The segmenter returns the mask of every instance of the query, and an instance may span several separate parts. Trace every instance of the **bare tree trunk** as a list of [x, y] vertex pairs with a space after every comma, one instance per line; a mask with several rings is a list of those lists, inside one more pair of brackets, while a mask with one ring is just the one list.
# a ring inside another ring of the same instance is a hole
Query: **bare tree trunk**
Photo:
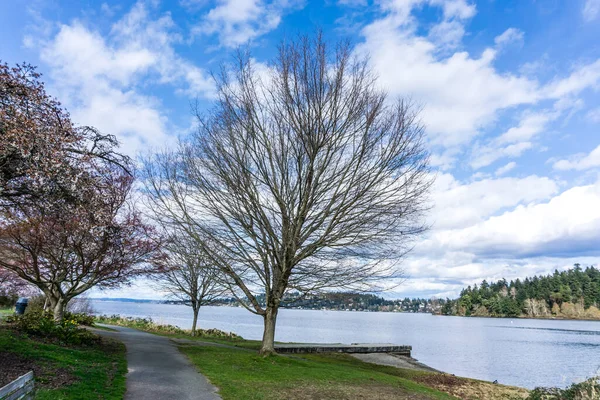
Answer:
[[193, 322], [192, 326], [191, 335], [194, 336], [196, 335], [196, 329], [198, 316], [200, 307], [193, 307]]
[[262, 346], [259, 352], [262, 355], [266, 355], [275, 354], [274, 343], [276, 320], [278, 311], [278, 307], [273, 306], [269, 306], [266, 310], [264, 317], [264, 329], [262, 341]]
[[59, 323], [63, 321], [65, 308], [66, 306], [66, 302], [61, 298], [57, 299], [52, 299], [50, 300], [52, 309], [53, 311], [53, 317], [55, 322]]

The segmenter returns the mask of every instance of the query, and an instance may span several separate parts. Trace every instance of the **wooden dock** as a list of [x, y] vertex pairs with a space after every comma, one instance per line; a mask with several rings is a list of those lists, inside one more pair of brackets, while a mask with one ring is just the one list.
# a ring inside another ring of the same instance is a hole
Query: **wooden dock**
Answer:
[[287, 343], [283, 344], [276, 344], [275, 347], [276, 352], [281, 353], [293, 354], [302, 353], [329, 353], [333, 352], [342, 353], [386, 353], [411, 357], [412, 346], [391, 344], [387, 343], [380, 344], [366, 343], [340, 344], [330, 344], [310, 343], [306, 344], [300, 343]]

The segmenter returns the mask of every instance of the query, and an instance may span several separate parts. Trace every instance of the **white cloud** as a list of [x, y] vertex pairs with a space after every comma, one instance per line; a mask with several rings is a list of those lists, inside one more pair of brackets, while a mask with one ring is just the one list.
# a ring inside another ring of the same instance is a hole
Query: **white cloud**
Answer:
[[516, 28], [509, 28], [501, 34], [495, 37], [494, 42], [499, 48], [504, 47], [512, 43], [518, 43], [523, 41], [524, 37], [524, 33], [520, 30]]
[[567, 78], [557, 79], [545, 87], [543, 91], [545, 98], [553, 98], [558, 99], [569, 95], [576, 94], [590, 87], [597, 88], [600, 81], [600, 59], [592, 63], [580, 66], [573, 71]]
[[517, 166], [516, 162], [510, 162], [499, 168], [495, 171], [495, 175], [497, 176], [500, 176], [505, 174], [512, 170]]
[[509, 158], [515, 158], [520, 156], [527, 150], [533, 148], [533, 143], [527, 141], [516, 143], [498, 147], [494, 146], [484, 146], [482, 147], [475, 145], [472, 150], [473, 156], [470, 165], [475, 169], [487, 166], [500, 159], [508, 157]]
[[435, 235], [435, 241], [445, 249], [471, 252], [485, 258], [514, 258], [541, 256], [581, 256], [598, 254], [597, 239], [600, 234], [600, 195], [600, 181], [592, 185], [576, 187], [567, 190], [545, 203], [522, 205], [501, 215], [492, 217], [482, 222], [464, 229], [457, 229], [440, 232]]
[[586, 0], [582, 12], [583, 17], [585, 21], [590, 22], [596, 19], [600, 14], [600, 0]]
[[461, 183], [447, 173], [439, 176], [434, 188], [433, 195], [436, 205], [433, 212], [433, 227], [424, 239], [418, 243], [403, 265], [406, 273], [410, 278], [408, 282], [395, 290], [392, 296], [415, 295], [445, 297], [455, 297], [461, 289], [485, 279], [492, 281], [503, 278], [512, 279], [548, 273], [555, 269], [563, 270], [578, 262], [586, 264], [597, 263], [598, 250], [596, 244], [600, 229], [600, 209], [594, 205], [600, 201], [600, 182], [593, 185], [570, 188], [560, 193], [558, 183], [544, 177], [530, 176], [522, 179], [512, 178], [489, 179], [468, 183]]
[[553, 164], [553, 168], [557, 170], [584, 170], [597, 167], [600, 167], [600, 145], [586, 155], [576, 155], [572, 157], [568, 160], [563, 159], [558, 161]]
[[432, 198], [435, 205], [430, 216], [430, 222], [435, 230], [464, 228], [482, 221], [498, 212], [518, 205], [547, 199], [558, 192], [558, 185], [550, 179], [545, 177], [531, 176], [520, 178], [507, 177], [498, 179], [485, 179], [466, 184], [459, 182], [451, 174], [439, 174], [436, 179], [433, 189]]
[[271, 31], [278, 27], [284, 14], [298, 7], [300, 3], [293, 0], [280, 2], [276, 1], [269, 2], [261, 0], [220, 0], [217, 6], [212, 9], [205, 15], [200, 23], [192, 31], [192, 35], [217, 35], [221, 46], [228, 47], [237, 47]]
[[476, 6], [468, 1], [466, 0], [428, 0], [433, 5], [441, 6], [443, 8], [444, 16], [447, 19], [453, 18], [466, 19], [472, 18], [476, 12]]
[[475, 169], [487, 166], [500, 159], [508, 157], [513, 158], [519, 157], [527, 150], [534, 148], [533, 140], [542, 133], [546, 131], [551, 122], [555, 121], [562, 117], [564, 121], [573, 113], [580, 109], [583, 104], [581, 100], [569, 98], [563, 98], [556, 101], [551, 109], [539, 110], [534, 112], [528, 111], [523, 112], [518, 125], [510, 128], [500, 135], [490, 140], [484, 145], [476, 145], [472, 148], [472, 152], [470, 166]]
[[169, 15], [165, 15], [155, 20], [151, 19], [145, 3], [139, 1], [123, 18], [112, 26], [111, 35], [106, 37], [76, 21], [68, 25], [60, 25], [58, 32], [53, 37], [38, 40], [41, 59], [50, 67], [50, 74], [53, 79], [52, 87], [70, 111], [75, 121], [80, 124], [95, 126], [103, 132], [117, 135], [122, 144], [122, 150], [131, 155], [143, 148], [163, 146], [176, 138], [169, 134], [170, 126], [158, 99], [141, 93], [138, 86], [156, 83], [173, 85], [176, 89], [189, 94], [211, 96], [214, 90], [211, 81], [203, 71], [177, 55], [172, 46], [181, 38], [170, 32], [174, 25]]
[[509, 129], [498, 137], [497, 141], [500, 143], [512, 143], [531, 140], [536, 135], [544, 130], [547, 124], [558, 116], [555, 112], [539, 112], [537, 113], [527, 113], [521, 120], [518, 126]]
[[363, 31], [365, 42], [357, 47], [357, 51], [370, 54], [372, 63], [380, 78], [380, 84], [393, 95], [411, 96], [425, 105], [422, 116], [433, 144], [451, 146], [468, 143], [478, 132], [480, 128], [489, 124], [495, 120], [497, 111], [508, 107], [537, 101], [538, 84], [532, 80], [507, 74], [498, 74], [492, 64], [496, 53], [490, 49], [485, 50], [479, 57], [471, 57], [467, 52], [457, 52], [446, 58], [438, 58], [436, 45], [425, 38], [416, 35], [412, 26], [406, 23], [411, 20], [405, 9], [400, 8], [403, 14], [395, 11], [387, 16], [365, 27]]
[[459, 46], [465, 33], [464, 27], [462, 23], [453, 19], [452, 21], [443, 21], [430, 29], [429, 34], [429, 39], [439, 47], [443, 49], [450, 48], [454, 48]]
[[[472, 17], [476, 11], [474, 6], [464, 1], [452, 2], [417, 0], [399, 1], [389, 0], [379, 3], [384, 15], [364, 27], [361, 32], [365, 41], [357, 46], [357, 52], [369, 55], [371, 62], [379, 77], [379, 82], [391, 95], [408, 96], [424, 105], [422, 115], [432, 146], [440, 146], [447, 149], [468, 144], [477, 136], [491, 128], [498, 118], [500, 112], [517, 107], [529, 107], [545, 100], [563, 101], [590, 87], [595, 88], [600, 81], [600, 60], [576, 66], [568, 77], [556, 77], [546, 84], [540, 84], [535, 77], [508, 72], [500, 72], [494, 67], [497, 51], [490, 47], [478, 55], [460, 51], [450, 51], [459, 47], [463, 37], [465, 19]], [[542, 132], [549, 122], [559, 117], [561, 110], [556, 108], [535, 116], [533, 111], [524, 112], [523, 121], [504, 135], [500, 142], [488, 141], [483, 150], [484, 155], [474, 163], [482, 166], [506, 156], [518, 156], [534, 145], [526, 137], [532, 138]], [[412, 13], [413, 9], [425, 3], [443, 8], [444, 15], [441, 21], [431, 27], [426, 36], [422, 36], [422, 30]], [[523, 33], [515, 28], [510, 28], [496, 38], [497, 46], [505, 45], [511, 41], [522, 39]], [[519, 135], [523, 138], [520, 142], [514, 141]]]

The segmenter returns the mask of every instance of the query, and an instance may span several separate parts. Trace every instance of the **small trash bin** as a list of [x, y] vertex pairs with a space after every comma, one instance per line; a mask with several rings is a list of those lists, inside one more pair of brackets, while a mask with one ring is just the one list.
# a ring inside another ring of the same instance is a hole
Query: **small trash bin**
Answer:
[[15, 308], [15, 313], [18, 315], [23, 315], [28, 304], [28, 298], [19, 298], [16, 303]]

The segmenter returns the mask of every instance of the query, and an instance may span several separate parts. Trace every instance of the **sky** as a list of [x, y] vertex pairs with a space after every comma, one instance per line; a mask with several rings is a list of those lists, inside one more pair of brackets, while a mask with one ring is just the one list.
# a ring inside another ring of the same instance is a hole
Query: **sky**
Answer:
[[[321, 29], [329, 42], [349, 38], [357, 55], [366, 56], [391, 98], [408, 97], [420, 106], [436, 180], [431, 193], [433, 207], [426, 220], [432, 228], [418, 241], [403, 266], [408, 280], [385, 297], [455, 297], [465, 285], [502, 278], [513, 279], [570, 268], [574, 263], [598, 265], [600, 248], [600, 0], [327, 0], [320, 2], [293, 0], [147, 0], [129, 1], [15, 0], [0, 2], [0, 60], [8, 63], [27, 62], [38, 66], [49, 92], [61, 101], [77, 124], [90, 125], [120, 138], [122, 151], [132, 156], [172, 145], [195, 129], [190, 103], [209, 108], [216, 92], [210, 75], [231, 59], [239, 45], [249, 49], [258, 62], [268, 62], [281, 40]], [[155, 298], [159, 293], [144, 281], [119, 290], [94, 292], [93, 296]]]

